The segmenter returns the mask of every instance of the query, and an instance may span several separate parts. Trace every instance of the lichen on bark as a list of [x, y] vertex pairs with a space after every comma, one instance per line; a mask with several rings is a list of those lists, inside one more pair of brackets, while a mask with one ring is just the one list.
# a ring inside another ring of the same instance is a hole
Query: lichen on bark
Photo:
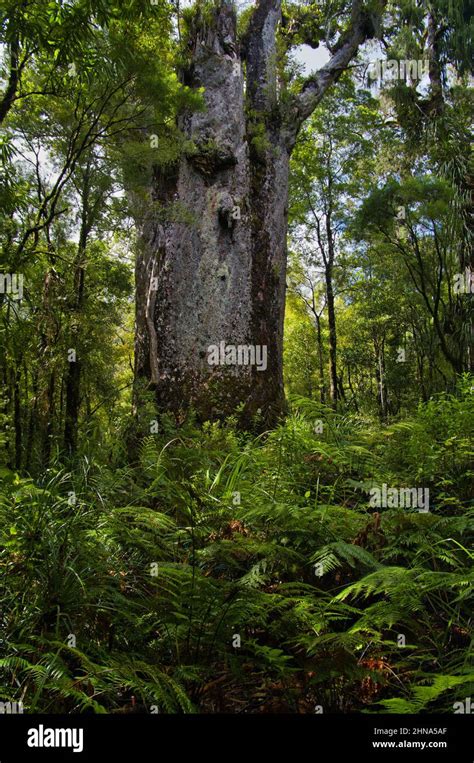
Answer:
[[[192, 406], [202, 418], [226, 416], [239, 410], [242, 424], [248, 427], [257, 415], [264, 426], [272, 426], [284, 410], [282, 355], [285, 290], [289, 158], [301, 123], [348, 64], [365, 35], [359, 0], [354, 0], [351, 24], [331, 62], [310, 78], [296, 97], [289, 97], [278, 77], [278, 37], [281, 18], [281, 0], [260, 0], [251, 14], [243, 39], [238, 39], [235, 7], [227, 0], [199, 3], [186, 17], [185, 52], [182, 79], [190, 88], [203, 93], [204, 109], [182, 113], [178, 122], [188, 148], [175, 166], [157, 176], [151, 194], [156, 203], [190, 211], [189, 219], [150, 215], [142, 227], [142, 251], [137, 261], [137, 306], [136, 377], [150, 379], [159, 408], [180, 413]], [[246, 366], [237, 367], [231, 375], [226, 367], [212, 367], [207, 361], [207, 348], [222, 341], [234, 345], [267, 346], [268, 365], [265, 371]], [[150, 278], [156, 279], [156, 296], [150, 296]]]

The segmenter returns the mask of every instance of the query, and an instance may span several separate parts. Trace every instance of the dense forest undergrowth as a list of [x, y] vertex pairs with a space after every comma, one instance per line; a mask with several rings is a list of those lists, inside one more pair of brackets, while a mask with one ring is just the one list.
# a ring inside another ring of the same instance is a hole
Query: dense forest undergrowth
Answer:
[[[160, 433], [143, 439], [131, 465], [118, 447], [107, 453], [83, 454], [72, 470], [52, 466], [38, 481], [2, 470], [2, 627], [7, 656], [1, 659], [2, 698], [21, 700], [28, 712], [250, 712], [451, 711], [455, 702], [471, 694], [474, 684], [472, 657], [472, 607], [474, 511], [472, 500], [472, 438], [474, 423], [472, 380], [466, 374], [454, 395], [443, 394], [420, 406], [415, 415], [387, 426], [361, 416], [339, 414], [309, 399], [295, 398], [285, 424], [256, 438], [236, 431], [232, 421], [198, 427], [189, 422], [177, 428], [166, 415], [160, 419]], [[370, 505], [369, 490], [383, 484], [399, 488], [419, 484], [430, 487], [429, 511], [399, 507], [377, 509]]]

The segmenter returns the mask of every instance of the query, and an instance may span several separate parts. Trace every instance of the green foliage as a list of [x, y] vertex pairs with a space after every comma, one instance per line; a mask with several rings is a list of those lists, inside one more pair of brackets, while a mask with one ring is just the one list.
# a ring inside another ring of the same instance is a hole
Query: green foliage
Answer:
[[[445, 395], [421, 407], [413, 420], [383, 428], [364, 419], [341, 414], [306, 398], [295, 396], [288, 421], [266, 436], [254, 440], [235, 432], [231, 423], [197, 429], [191, 421], [176, 429], [166, 417], [160, 418], [160, 434], [143, 439], [134, 466], [108, 466], [105, 459], [85, 460], [72, 473], [54, 469], [39, 483], [6, 470], [2, 473], [1, 511], [2, 698], [22, 697], [28, 712], [123, 712], [156, 708], [161, 712], [206, 712], [235, 709], [311, 712], [316, 703], [327, 711], [358, 710], [401, 712], [448, 710], [472, 690], [470, 617], [472, 611], [474, 507], [463, 486], [472, 475], [465, 442], [472, 441], [472, 380], [465, 378], [456, 395]], [[426, 479], [428, 474], [438, 491], [430, 514], [392, 508], [371, 514], [366, 493], [373, 483]], [[323, 433], [315, 432], [314, 421], [324, 421]], [[445, 425], [448, 429], [438, 438], [434, 433]], [[454, 447], [451, 431], [460, 433]], [[424, 447], [435, 439], [436, 448]]]

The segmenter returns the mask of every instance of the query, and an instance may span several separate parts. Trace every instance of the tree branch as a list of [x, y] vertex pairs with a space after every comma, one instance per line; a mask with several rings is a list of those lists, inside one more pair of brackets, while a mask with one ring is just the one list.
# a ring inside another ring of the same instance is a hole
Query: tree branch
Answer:
[[[300, 92], [294, 99], [290, 113], [293, 136], [294, 140], [302, 124], [311, 114], [319, 103], [329, 87], [338, 80], [358, 51], [361, 44], [375, 36], [376, 30], [373, 16], [366, 11], [361, 0], [353, 0], [351, 18], [348, 30], [341, 38], [333, 49], [333, 54], [329, 62], [305, 81]], [[386, 0], [381, 0], [380, 5], [382, 10], [386, 4]]]

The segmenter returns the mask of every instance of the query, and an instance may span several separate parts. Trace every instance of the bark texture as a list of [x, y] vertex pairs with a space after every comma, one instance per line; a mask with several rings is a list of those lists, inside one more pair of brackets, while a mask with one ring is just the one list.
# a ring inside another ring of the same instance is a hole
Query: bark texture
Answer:
[[[237, 39], [235, 10], [229, 0], [223, 0], [204, 17], [198, 14], [190, 42], [192, 62], [186, 74], [186, 85], [204, 88], [205, 110], [184, 115], [179, 126], [194, 148], [166, 173], [156, 171], [153, 190], [154, 208], [142, 225], [142, 243], [136, 269], [136, 379], [155, 391], [158, 408], [179, 414], [192, 405], [203, 420], [240, 411], [241, 421], [247, 427], [257, 414], [265, 426], [272, 426], [284, 410], [282, 355], [285, 290], [289, 158], [300, 126], [321, 99], [327, 87], [338, 78], [372, 28], [355, 1], [352, 22], [327, 65], [307, 81], [298, 96], [282, 98], [277, 72], [277, 30], [281, 20], [281, 0], [260, 0], [241, 45]], [[260, 369], [255, 365], [210, 365], [208, 348], [223, 342], [225, 346], [267, 347], [267, 367]], [[156, 208], [166, 209], [165, 214], [156, 214]]]

